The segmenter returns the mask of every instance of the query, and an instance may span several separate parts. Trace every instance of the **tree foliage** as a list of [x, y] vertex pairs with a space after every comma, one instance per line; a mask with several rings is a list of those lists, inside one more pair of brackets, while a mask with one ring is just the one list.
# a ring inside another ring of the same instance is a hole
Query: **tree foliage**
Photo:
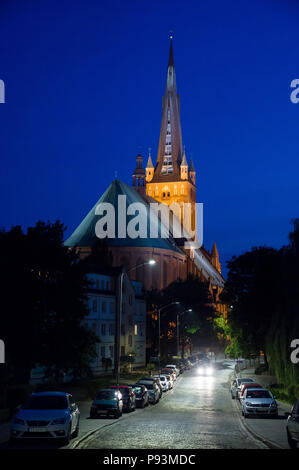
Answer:
[[84, 268], [74, 250], [70, 250], [63, 245], [64, 225], [58, 221], [52, 224], [39, 221], [35, 227], [30, 227], [25, 234], [19, 225], [8, 231], [2, 230], [0, 236], [2, 255], [0, 259], [1, 311], [1, 337], [5, 340], [8, 361], [12, 372], [20, 382], [28, 379], [29, 370], [36, 364], [46, 366], [47, 370], [58, 374], [61, 369], [70, 370], [77, 376], [89, 370], [90, 359], [95, 356], [95, 344], [97, 339], [93, 332], [83, 327], [82, 322], [87, 313], [86, 298], [87, 283]]

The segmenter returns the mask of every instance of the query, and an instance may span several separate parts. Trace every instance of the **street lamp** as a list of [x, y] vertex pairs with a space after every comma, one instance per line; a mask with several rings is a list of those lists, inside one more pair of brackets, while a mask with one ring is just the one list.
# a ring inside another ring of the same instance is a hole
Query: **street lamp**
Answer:
[[177, 301], [175, 301], [163, 306], [159, 309], [158, 310], [158, 357], [159, 363], [158, 361], [159, 367], [159, 375], [160, 373], [160, 325], [161, 311], [165, 309], [170, 306], [174, 305], [178, 305], [181, 303]]
[[[114, 365], [116, 377], [116, 384], [119, 385], [120, 367], [120, 352], [121, 324], [122, 314], [123, 292], [123, 281], [125, 272], [123, 266], [120, 274], [119, 295], [117, 296], [118, 302], [116, 313], [116, 317], [115, 340], [115, 361]], [[144, 265], [155, 265], [156, 263], [155, 259], [151, 259], [147, 261], [139, 264], [131, 268], [127, 272], [127, 274], [133, 270]]]
[[192, 309], [190, 308], [188, 309], [187, 309], [183, 311], [177, 313], [177, 330], [176, 328], [177, 332], [177, 356], [179, 356], [179, 345], [180, 341], [179, 330], [179, 316], [182, 315], [187, 312], [192, 312]]

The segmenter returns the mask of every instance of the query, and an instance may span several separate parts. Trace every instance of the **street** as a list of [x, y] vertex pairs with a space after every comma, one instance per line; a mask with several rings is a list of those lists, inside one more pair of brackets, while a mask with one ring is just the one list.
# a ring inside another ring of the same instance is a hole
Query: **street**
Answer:
[[232, 362], [216, 363], [215, 377], [204, 377], [198, 376], [196, 367], [180, 376], [174, 390], [167, 393], [158, 404], [125, 416], [122, 420], [115, 421], [113, 425], [101, 430], [82, 442], [79, 448], [92, 449], [116, 449], [120, 448], [127, 449], [149, 449], [153, 448], [176, 449], [219, 448], [217, 449], [244, 448], [250, 449], [267, 448], [264, 444], [252, 437], [240, 424], [240, 413], [236, 408], [229, 393], [228, 380], [232, 370]]
[[[80, 431], [78, 437], [72, 440], [67, 447], [63, 447], [59, 441], [40, 440], [18, 441], [13, 444], [13, 449], [55, 449], [59, 448], [80, 449], [226, 449], [251, 449], [288, 448], [285, 429], [286, 421], [285, 411], [290, 407], [279, 403], [279, 419], [260, 418], [244, 419], [241, 415], [241, 408], [239, 402], [231, 399], [229, 384], [234, 370], [234, 361], [227, 360], [215, 364], [214, 376], [200, 376], [196, 366], [178, 377], [174, 389], [165, 393], [159, 403], [143, 409], [138, 409], [132, 413], [124, 413], [122, 417], [116, 420], [111, 418], [89, 419], [90, 402], [80, 402]], [[0, 448], [11, 448], [8, 441], [9, 433], [9, 424], [0, 426]]]

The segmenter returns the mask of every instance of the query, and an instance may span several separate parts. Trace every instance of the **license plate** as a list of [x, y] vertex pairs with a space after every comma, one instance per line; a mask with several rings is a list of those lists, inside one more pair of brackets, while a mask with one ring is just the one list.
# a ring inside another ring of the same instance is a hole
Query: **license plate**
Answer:
[[29, 427], [29, 432], [45, 432], [48, 430], [44, 427], [31, 427], [30, 429]]

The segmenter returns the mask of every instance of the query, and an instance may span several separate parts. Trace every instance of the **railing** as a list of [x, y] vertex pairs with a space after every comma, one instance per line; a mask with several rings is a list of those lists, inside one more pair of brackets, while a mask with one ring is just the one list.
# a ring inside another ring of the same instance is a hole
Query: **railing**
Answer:
[[256, 357], [258, 358], [244, 359], [237, 360], [243, 362], [237, 362], [235, 365], [235, 372], [236, 374], [243, 370], [253, 367], [255, 367], [259, 366], [262, 362], [260, 357]]

